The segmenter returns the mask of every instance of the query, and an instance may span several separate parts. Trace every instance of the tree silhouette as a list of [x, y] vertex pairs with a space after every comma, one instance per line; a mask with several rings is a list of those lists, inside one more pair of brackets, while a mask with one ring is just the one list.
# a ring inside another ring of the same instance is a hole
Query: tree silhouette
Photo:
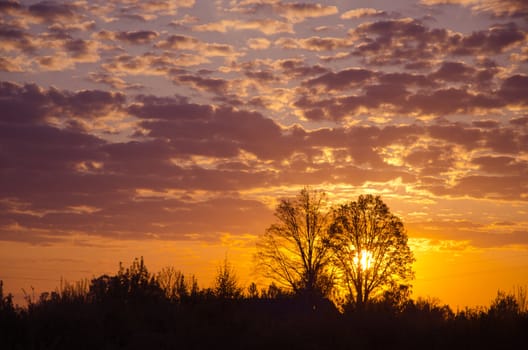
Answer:
[[282, 199], [274, 212], [278, 222], [270, 226], [257, 244], [257, 262], [266, 276], [271, 278], [281, 285], [291, 289], [294, 293], [315, 296], [323, 296], [329, 293], [332, 285], [329, 271], [331, 250], [329, 243], [329, 216], [326, 212], [326, 197], [324, 193], [305, 188], [293, 199]]
[[95, 302], [103, 302], [109, 300], [128, 302], [141, 302], [145, 300], [157, 300], [164, 296], [164, 292], [160, 287], [154, 276], [149, 273], [142, 256], [140, 259], [135, 258], [130, 267], [125, 269], [121, 262], [116, 276], [103, 275], [99, 277], [92, 279], [90, 287], [90, 294]]
[[247, 294], [250, 299], [255, 299], [259, 297], [259, 292], [256, 283], [253, 282], [249, 285], [248, 290], [248, 294]]
[[237, 277], [234, 269], [226, 257], [224, 260], [223, 264], [219, 266], [217, 274], [215, 278], [214, 295], [222, 299], [237, 299], [241, 297], [243, 289], [239, 286]]
[[14, 310], [13, 301], [13, 295], [10, 293], [4, 296], [3, 287], [3, 280], [0, 280], [0, 312], [6, 311], [12, 311]]
[[[364, 312], [357, 312], [352, 308], [342, 308], [343, 315], [328, 301], [313, 303], [313, 307], [306, 308], [305, 300], [293, 297], [272, 283], [257, 299], [256, 285], [252, 283], [251, 292], [233, 302], [222, 298], [238, 294], [228, 291], [240, 291], [232, 268], [226, 259], [219, 269], [217, 283], [222, 288], [199, 290], [195, 282], [191, 287], [191, 297], [173, 303], [137, 258], [129, 269], [121, 266], [116, 275], [99, 277], [91, 282], [89, 295], [86, 295], [86, 281], [52, 292], [45, 292], [24, 308], [14, 306], [10, 295], [4, 295], [3, 284], [0, 279], [0, 349], [104, 349], [187, 348], [191, 349], [212, 348], [221, 344], [223, 348], [271, 349], [279, 344], [289, 348], [327, 349], [378, 348], [409, 349], [466, 349], [470, 348], [511, 349], [525, 348], [528, 341], [528, 313], [520, 311], [514, 293], [499, 292], [489, 308], [467, 309], [455, 312], [435, 298], [407, 299], [399, 308], [387, 307], [384, 299], [374, 300]], [[402, 289], [387, 297], [398, 301], [408, 290]], [[62, 291], [76, 288], [74, 293]]]
[[498, 290], [496, 298], [492, 302], [489, 309], [489, 315], [492, 317], [505, 319], [517, 316], [520, 312], [519, 306], [515, 297], [514, 293], [507, 293], [503, 291]]
[[167, 299], [171, 301], [180, 303], [184, 300], [197, 293], [197, 289], [198, 287], [196, 279], [194, 275], [190, 276], [190, 280], [186, 279], [184, 274], [179, 270], [176, 269], [172, 266], [166, 266], [159, 271], [156, 275], [156, 280], [159, 286], [164, 292]]
[[341, 280], [346, 289], [350, 302], [360, 309], [372, 298], [381, 294], [389, 289], [400, 288], [400, 285], [406, 285], [413, 277], [412, 265], [414, 257], [407, 243], [408, 239], [402, 222], [398, 217], [392, 214], [387, 206], [378, 196], [362, 195], [356, 201], [345, 204], [334, 210], [334, 221], [331, 229], [334, 254], [334, 261], [338, 269]]

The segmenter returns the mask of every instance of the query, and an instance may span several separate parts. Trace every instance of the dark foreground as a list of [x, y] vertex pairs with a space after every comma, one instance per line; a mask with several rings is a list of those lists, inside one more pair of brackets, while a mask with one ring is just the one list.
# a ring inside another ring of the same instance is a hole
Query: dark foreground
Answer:
[[155, 275], [149, 273], [142, 260], [135, 260], [130, 268], [124, 269], [121, 264], [116, 276], [103, 276], [74, 284], [63, 284], [54, 292], [41, 294], [38, 298], [27, 296], [27, 307], [13, 306], [12, 295], [4, 295], [0, 280], [0, 349], [278, 349], [517, 349], [528, 349], [528, 320], [526, 289], [520, 289], [522, 297], [500, 292], [488, 308], [463, 310], [455, 313], [447, 306], [431, 300], [414, 300], [394, 294], [371, 303], [359, 310], [349, 306], [339, 312], [331, 301], [313, 297], [288, 295], [273, 285], [259, 292], [253, 283], [245, 294], [227, 268], [220, 270], [214, 288], [199, 289], [195, 278], [186, 279], [179, 271], [169, 268]]
[[51, 300], [35, 304], [26, 310], [2, 310], [0, 316], [0, 348], [6, 349], [207, 349], [212, 348], [235, 349], [476, 349], [524, 349], [528, 344], [528, 319], [526, 315], [514, 314], [493, 315], [488, 312], [461, 313], [454, 315], [441, 308], [410, 306], [398, 313], [380, 309], [361, 312], [338, 313], [329, 302], [320, 301], [315, 307], [297, 299], [276, 299], [204, 300], [184, 303], [156, 302], [133, 302], [105, 301], [100, 303]]

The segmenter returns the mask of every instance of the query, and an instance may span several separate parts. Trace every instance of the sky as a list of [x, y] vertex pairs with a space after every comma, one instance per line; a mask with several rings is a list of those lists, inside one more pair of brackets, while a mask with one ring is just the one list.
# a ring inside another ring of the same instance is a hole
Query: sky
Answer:
[[252, 264], [256, 240], [275, 220], [272, 212], [280, 199], [295, 196], [305, 185], [325, 191], [333, 205], [355, 200], [359, 194], [377, 194], [404, 223], [416, 258], [413, 297], [435, 297], [455, 308], [489, 304], [498, 291], [528, 285], [528, 10], [526, 0], [429, 0], [357, 1], [204, 0], [0, 1], [0, 275], [5, 288], [21, 300], [23, 294], [55, 289], [61, 280], [74, 281], [117, 271], [119, 260], [127, 264], [141, 255], [152, 272], [171, 265], [197, 277], [202, 288], [210, 285], [219, 264], [227, 255], [243, 284], [265, 283]]

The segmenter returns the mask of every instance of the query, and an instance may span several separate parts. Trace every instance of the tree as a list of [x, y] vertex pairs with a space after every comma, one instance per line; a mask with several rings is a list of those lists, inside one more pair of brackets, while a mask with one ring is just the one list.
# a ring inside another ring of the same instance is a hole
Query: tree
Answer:
[[191, 275], [190, 280], [186, 279], [183, 273], [172, 266], [166, 266], [159, 271], [156, 276], [156, 280], [159, 286], [164, 292], [167, 299], [179, 303], [193, 295], [196, 295], [198, 287], [196, 279], [194, 275]]
[[332, 286], [332, 276], [330, 272], [331, 252], [329, 241], [329, 217], [326, 206], [326, 197], [324, 193], [305, 188], [293, 199], [282, 199], [274, 212], [278, 222], [268, 228], [257, 244], [257, 263], [265, 275], [285, 287], [291, 289], [294, 293], [312, 296], [324, 296], [328, 294]]
[[499, 319], [503, 319], [512, 318], [518, 316], [520, 312], [518, 303], [513, 293], [507, 293], [503, 291], [498, 290], [496, 298], [492, 302], [490, 306], [488, 314], [492, 317]]
[[249, 285], [248, 290], [248, 297], [251, 299], [257, 299], [259, 296], [259, 294], [257, 286], [255, 282], [253, 282]]
[[92, 279], [89, 289], [89, 293], [96, 303], [112, 300], [126, 303], [133, 302], [142, 302], [148, 300], [159, 300], [164, 296], [164, 292], [160, 287], [154, 276], [149, 273], [142, 256], [140, 259], [135, 258], [130, 267], [125, 269], [120, 261], [117, 275], [113, 276], [103, 275], [97, 278]]
[[5, 296], [4, 297], [3, 286], [3, 280], [0, 280], [0, 314], [3, 312], [14, 312], [15, 309], [13, 305], [13, 296], [10, 292]]
[[229, 262], [226, 257], [224, 260], [223, 264], [219, 266], [217, 274], [215, 280], [214, 291], [214, 295], [222, 299], [237, 299], [241, 297], [243, 290], [238, 284], [238, 280], [234, 269]]
[[528, 311], [528, 286], [517, 286], [514, 292], [515, 296], [515, 299], [517, 303], [519, 308], [519, 312], [523, 313], [527, 313]]
[[338, 268], [340, 278], [347, 292], [349, 301], [361, 310], [373, 297], [379, 296], [391, 288], [398, 288], [402, 285], [406, 285], [413, 277], [412, 265], [414, 257], [407, 243], [408, 239], [403, 224], [399, 218], [391, 213], [387, 205], [378, 196], [366, 195], [360, 195], [357, 201], [342, 205], [334, 210], [334, 221], [331, 228], [332, 242], [336, 267]]

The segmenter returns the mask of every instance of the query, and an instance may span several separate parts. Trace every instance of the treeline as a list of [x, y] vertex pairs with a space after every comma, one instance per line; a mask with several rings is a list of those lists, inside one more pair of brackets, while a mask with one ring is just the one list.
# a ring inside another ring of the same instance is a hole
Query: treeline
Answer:
[[469, 349], [518, 349], [528, 345], [528, 318], [525, 287], [514, 293], [499, 292], [488, 308], [455, 310], [432, 299], [414, 299], [397, 300], [389, 295], [371, 301], [366, 308], [356, 309], [351, 304], [339, 310], [329, 300], [290, 294], [273, 284], [261, 290], [253, 283], [245, 289], [240, 286], [234, 270], [226, 259], [218, 269], [213, 288], [200, 288], [194, 276], [188, 277], [171, 266], [156, 273], [149, 272], [142, 258], [136, 260], [127, 268], [120, 264], [117, 273], [74, 283], [62, 283], [55, 291], [43, 293], [37, 298], [26, 295], [27, 307], [15, 306], [11, 295], [4, 295], [0, 280], [0, 349], [200, 349], [211, 348], [242, 349], [409, 349], [413, 348], [428, 349], [460, 348]]

